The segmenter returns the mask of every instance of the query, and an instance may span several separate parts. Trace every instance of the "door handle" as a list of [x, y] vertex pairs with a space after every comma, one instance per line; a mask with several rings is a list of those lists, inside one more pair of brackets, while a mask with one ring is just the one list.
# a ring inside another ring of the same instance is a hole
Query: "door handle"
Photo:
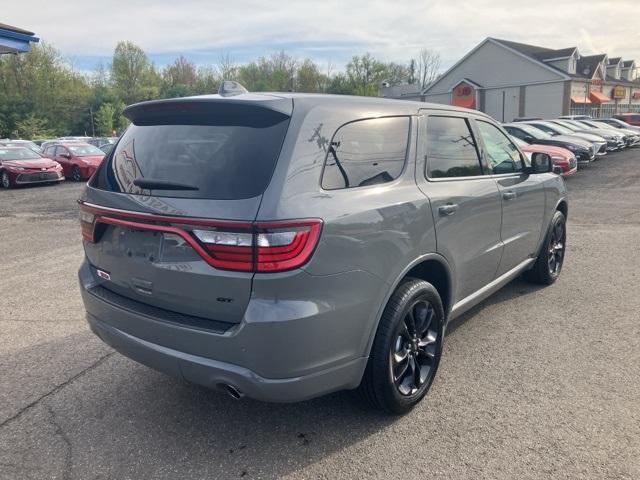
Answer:
[[445, 204], [447, 205], [440, 206], [438, 210], [440, 215], [445, 216], [449, 216], [455, 214], [457, 210], [458, 206], [457, 204]]
[[502, 196], [504, 200], [511, 200], [516, 198], [517, 196], [516, 192], [512, 191], [506, 191], [508, 192], [504, 192]]

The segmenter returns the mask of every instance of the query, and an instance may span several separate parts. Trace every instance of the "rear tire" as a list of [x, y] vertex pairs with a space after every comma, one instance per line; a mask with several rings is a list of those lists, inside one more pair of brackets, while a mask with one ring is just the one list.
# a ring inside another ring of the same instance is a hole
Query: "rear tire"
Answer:
[[524, 278], [530, 282], [543, 285], [549, 285], [554, 283], [560, 275], [565, 256], [566, 244], [566, 220], [564, 215], [561, 211], [556, 211], [553, 217], [548, 231], [537, 259], [532, 268], [524, 273]]
[[82, 177], [81, 172], [78, 166], [74, 166], [72, 170], [72, 178], [73, 180], [78, 182], [82, 181]]
[[430, 283], [416, 279], [408, 279], [398, 287], [389, 300], [382, 315], [374, 341], [369, 359], [359, 390], [364, 399], [374, 407], [393, 414], [403, 414], [411, 410], [427, 393], [435, 377], [441, 357], [445, 318], [441, 299], [436, 289]]
[[4, 170], [0, 176], [0, 184], [1, 184], [3, 188], [8, 189], [12, 187], [12, 184], [9, 176], [7, 172], [5, 171]]

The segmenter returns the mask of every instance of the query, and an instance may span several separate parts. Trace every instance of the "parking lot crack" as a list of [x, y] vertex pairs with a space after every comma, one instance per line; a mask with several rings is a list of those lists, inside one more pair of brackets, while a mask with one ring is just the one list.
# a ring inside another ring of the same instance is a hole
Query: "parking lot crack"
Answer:
[[69, 438], [62, 428], [58, 421], [55, 413], [51, 407], [47, 407], [48, 412], [50, 421], [54, 429], [56, 435], [62, 440], [65, 445], [66, 450], [65, 457], [65, 463], [64, 470], [62, 478], [66, 480], [71, 478], [71, 472], [73, 465], [73, 449], [72, 444]]
[[54, 395], [61, 390], [72, 383], [77, 379], [96, 368], [110, 357], [116, 353], [113, 351], [102, 356], [90, 365], [79, 372], [53, 388], [33, 401], [23, 407], [16, 413], [10, 417], [4, 420], [0, 424], [0, 428], [5, 427], [22, 416], [26, 412], [32, 409], [48, 398]]

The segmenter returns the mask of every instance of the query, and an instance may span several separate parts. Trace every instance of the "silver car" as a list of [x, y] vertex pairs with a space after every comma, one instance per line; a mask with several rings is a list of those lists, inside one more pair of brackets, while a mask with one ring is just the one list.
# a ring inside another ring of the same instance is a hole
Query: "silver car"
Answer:
[[447, 324], [521, 274], [531, 281], [547, 285], [558, 279], [564, 261], [568, 204], [563, 179], [553, 172], [549, 155], [534, 153], [530, 162], [493, 119], [476, 111], [425, 103], [372, 98], [305, 94], [254, 94], [226, 81], [221, 94], [145, 102], [128, 107], [124, 114], [132, 122], [88, 184], [79, 201], [85, 258], [78, 274], [90, 328], [106, 343], [134, 360], [171, 375], [242, 397], [279, 402], [300, 401], [342, 389], [357, 389], [376, 407], [392, 413], [405, 413], [425, 396], [437, 371]]

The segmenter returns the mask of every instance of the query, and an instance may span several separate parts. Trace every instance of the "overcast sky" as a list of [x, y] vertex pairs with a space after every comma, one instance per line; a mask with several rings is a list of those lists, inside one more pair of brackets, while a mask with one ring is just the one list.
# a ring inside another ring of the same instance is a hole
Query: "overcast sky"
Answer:
[[447, 68], [487, 36], [557, 48], [577, 45], [582, 54], [602, 53], [640, 60], [640, 0], [396, 0], [388, 1], [366, 0], [291, 0], [283, 2], [260, 0], [108, 0], [100, 2], [84, 0], [22, 0], [2, 9], [0, 21], [34, 31], [42, 40], [52, 43], [80, 69], [90, 71], [99, 61], [108, 62], [117, 40], [131, 40], [142, 47], [160, 67], [181, 53], [198, 64], [216, 63], [221, 54], [227, 53], [239, 63], [283, 49], [294, 56], [313, 58], [323, 64], [331, 61], [336, 69], [341, 69], [352, 55], [369, 52], [386, 61], [406, 62], [423, 46], [439, 51]]

